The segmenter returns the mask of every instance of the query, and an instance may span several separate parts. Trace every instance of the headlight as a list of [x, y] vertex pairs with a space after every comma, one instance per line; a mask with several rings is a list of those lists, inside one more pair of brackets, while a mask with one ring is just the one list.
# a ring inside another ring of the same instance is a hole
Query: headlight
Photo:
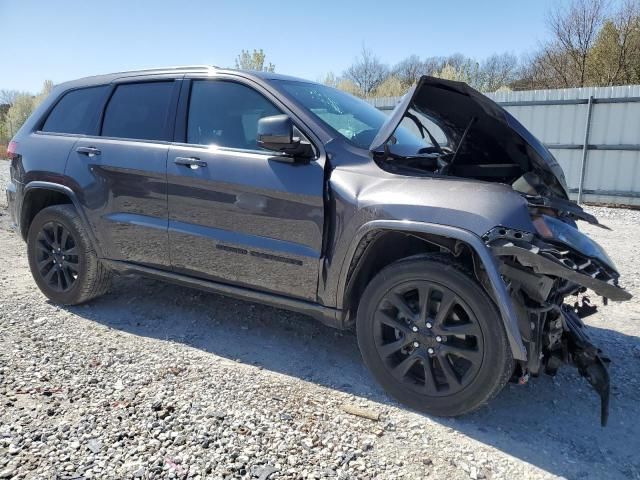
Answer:
[[601, 261], [617, 272], [617, 269], [614, 263], [599, 244], [581, 232], [576, 228], [556, 218], [544, 215], [534, 218], [533, 223], [539, 235], [546, 239], [558, 241], [570, 247], [587, 256]]

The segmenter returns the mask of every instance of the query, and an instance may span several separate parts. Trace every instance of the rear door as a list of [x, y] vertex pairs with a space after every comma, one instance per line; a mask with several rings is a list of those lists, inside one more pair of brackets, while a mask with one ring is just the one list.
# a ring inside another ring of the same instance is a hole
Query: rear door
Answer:
[[276, 99], [254, 85], [226, 79], [194, 79], [185, 83], [180, 101], [177, 135], [179, 141], [170, 147], [167, 166], [169, 214], [169, 234], [172, 263], [175, 271], [238, 285], [308, 299], [316, 299], [319, 262], [322, 243], [323, 213], [323, 164], [320, 159], [303, 164], [281, 163], [273, 153], [258, 147], [256, 142], [257, 122], [260, 117], [286, 113]]
[[166, 164], [170, 137], [172, 133], [180, 82], [170, 77], [152, 81], [130, 81], [115, 84], [104, 109], [99, 137], [81, 138], [73, 148], [68, 160], [67, 173], [78, 182], [78, 191], [90, 221], [96, 232], [106, 257], [157, 267], [170, 268], [167, 229], [168, 216], [167, 205]]
[[[45, 119], [36, 126], [36, 130], [24, 144], [22, 153], [24, 170], [34, 172], [36, 180], [47, 180], [59, 183], [66, 183], [58, 175], [64, 174], [68, 157], [78, 138], [86, 136], [96, 136], [98, 129], [98, 123], [101, 109], [110, 88], [108, 85], [102, 85], [69, 90], [58, 99], [47, 114]], [[43, 179], [43, 174], [49, 177]]]

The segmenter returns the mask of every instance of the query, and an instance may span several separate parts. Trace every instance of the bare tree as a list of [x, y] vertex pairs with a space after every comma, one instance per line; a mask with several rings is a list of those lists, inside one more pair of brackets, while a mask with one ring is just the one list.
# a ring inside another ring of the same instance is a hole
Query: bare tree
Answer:
[[359, 89], [362, 96], [366, 97], [370, 96], [379, 85], [385, 80], [389, 73], [388, 67], [380, 62], [378, 58], [370, 50], [363, 46], [360, 55], [350, 67], [345, 71], [343, 75], [347, 80], [351, 80]]
[[13, 105], [20, 94], [21, 96], [21, 92], [14, 90], [0, 90], [0, 105]]
[[414, 84], [425, 73], [425, 65], [416, 54], [413, 54], [401, 61], [393, 67], [393, 74], [401, 83], [403, 87], [407, 88]]
[[482, 62], [480, 67], [481, 85], [483, 91], [493, 92], [502, 87], [509, 86], [516, 78], [518, 66], [518, 60], [515, 55], [508, 53], [491, 55]]
[[445, 66], [446, 62], [443, 57], [428, 57], [422, 62], [422, 66], [424, 74], [433, 76], [438, 72]]
[[[589, 54], [596, 40], [599, 31], [605, 19], [606, 13], [606, 5], [605, 0], [575, 0], [567, 7], [556, 7], [548, 16], [548, 26], [553, 38], [545, 49], [549, 51], [544, 56], [551, 61], [550, 66], [556, 70], [560, 66], [569, 68], [569, 72], [563, 72], [563, 76], [567, 77], [568, 83], [573, 83], [577, 86], [581, 87], [585, 85]], [[558, 63], [558, 51], [567, 56], [569, 63], [564, 59]]]

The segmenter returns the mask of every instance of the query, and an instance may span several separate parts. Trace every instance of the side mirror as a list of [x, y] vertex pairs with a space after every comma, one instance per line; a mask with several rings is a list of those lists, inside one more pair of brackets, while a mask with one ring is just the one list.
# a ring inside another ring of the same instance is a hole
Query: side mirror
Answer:
[[313, 157], [314, 154], [312, 146], [308, 143], [302, 143], [299, 137], [294, 137], [294, 128], [292, 120], [287, 115], [283, 114], [259, 118], [257, 128], [257, 144], [262, 148], [285, 154], [288, 158], [302, 158], [307, 159]]

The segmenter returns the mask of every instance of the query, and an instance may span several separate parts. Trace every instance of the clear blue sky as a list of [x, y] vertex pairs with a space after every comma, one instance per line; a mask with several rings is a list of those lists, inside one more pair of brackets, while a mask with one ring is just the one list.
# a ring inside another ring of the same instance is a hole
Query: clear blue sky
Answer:
[[297, 1], [139, 1], [68, 1], [0, 0], [0, 16], [3, 50], [0, 80], [0, 88], [38, 91], [46, 78], [57, 83], [82, 76], [147, 67], [194, 64], [233, 66], [235, 56], [243, 49], [263, 48], [278, 72], [315, 80], [328, 71], [340, 74], [355, 58], [364, 42], [385, 63], [392, 64], [413, 53], [421, 56], [444, 55], [458, 52], [480, 58], [495, 52], [507, 51], [519, 55], [533, 50], [546, 36], [545, 15], [554, 0], [395, 0], [391, 1], [317, 0], [313, 2]]

